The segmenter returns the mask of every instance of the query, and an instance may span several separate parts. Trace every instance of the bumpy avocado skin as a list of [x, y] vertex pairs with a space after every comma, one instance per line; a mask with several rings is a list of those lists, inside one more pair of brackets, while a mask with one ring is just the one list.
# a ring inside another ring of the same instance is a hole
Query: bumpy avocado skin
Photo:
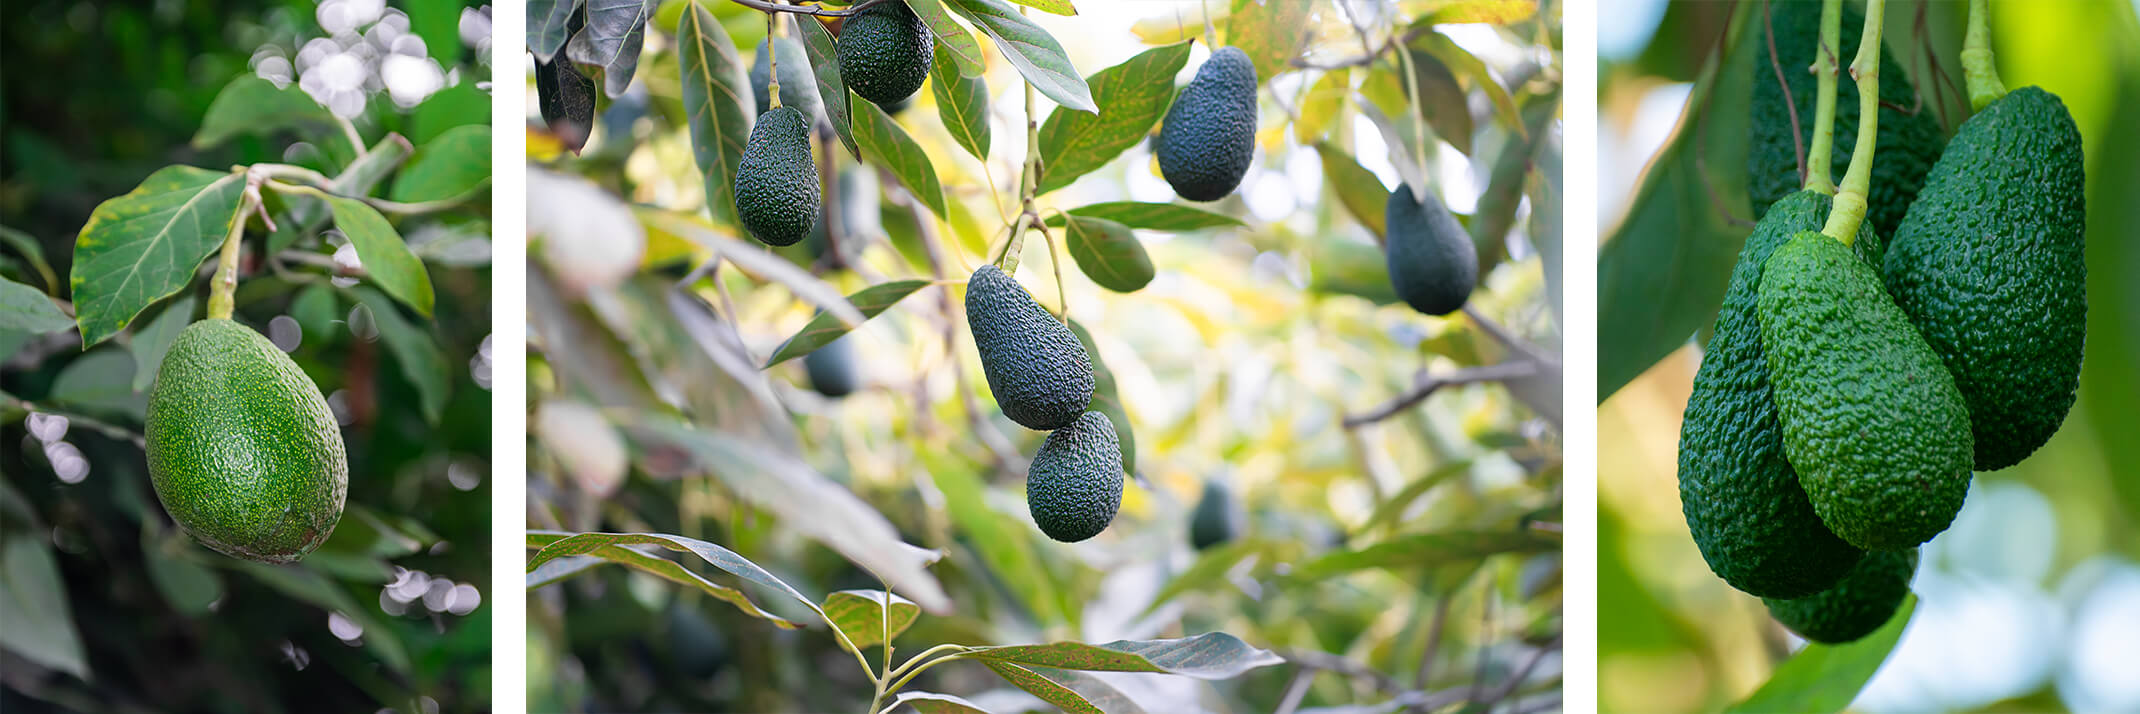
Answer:
[[933, 36], [926, 24], [901, 0], [892, 0], [875, 4], [845, 20], [841, 27], [836, 54], [842, 78], [850, 90], [881, 107], [907, 99], [923, 85], [933, 59]]
[[735, 203], [742, 224], [754, 237], [772, 246], [792, 246], [807, 237], [820, 212], [821, 194], [809, 139], [810, 122], [796, 108], [786, 106], [762, 114], [750, 133], [739, 161], [734, 187]]
[[1968, 412], [1953, 379], [1929, 345], [1887, 295], [1875, 270], [1839, 241], [1816, 232], [1802, 232], [1776, 250], [1764, 266], [1759, 301], [1761, 344], [1768, 360], [1785, 453], [1821, 522], [1847, 543], [1869, 550], [1898, 550], [1917, 546], [1947, 528], [1962, 505], [1971, 478], [1972, 448]]
[[749, 72], [749, 80], [753, 89], [757, 113], [762, 114], [770, 110], [770, 64], [777, 64], [781, 86], [781, 98], [783, 106], [794, 107], [806, 117], [813, 119], [822, 113], [822, 103], [805, 49], [800, 42], [785, 36], [778, 38], [776, 62], [769, 62], [767, 41], [762, 40], [757, 47], [754, 62]]
[[1030, 465], [1027, 486], [1028, 509], [1036, 525], [1053, 540], [1075, 543], [1095, 536], [1109, 525], [1119, 508], [1124, 486], [1120, 451], [1114, 428], [1106, 416], [1096, 411], [1083, 413], [1068, 425], [1049, 434]]
[[[1777, 61], [1772, 67], [1761, 27], [1752, 28], [1761, 44], [1752, 70], [1753, 96], [1750, 113], [1748, 165], [1749, 191], [1757, 217], [1773, 203], [1803, 186], [1797, 152], [1811, 144], [1818, 78], [1807, 71], [1816, 57], [1821, 3], [1817, 0], [1772, 0], [1769, 4]], [[1867, 217], [1882, 235], [1893, 236], [1945, 144], [1943, 132], [1929, 110], [1920, 103], [1905, 71], [1883, 47], [1879, 80], [1881, 106]], [[1837, 77], [1832, 170], [1838, 178], [1849, 166], [1859, 122], [1856, 86], [1847, 69], [1862, 32], [1863, 11], [1845, 2], [1841, 20], [1837, 63], [1844, 68]], [[1791, 114], [1775, 72], [1780, 66], [1797, 114], [1798, 142], [1793, 143]]]
[[1243, 178], [1253, 157], [1257, 115], [1258, 79], [1254, 65], [1240, 49], [1227, 47], [1216, 50], [1175, 100], [1164, 118], [1154, 151], [1163, 176], [1181, 197], [1194, 201], [1215, 201], [1233, 192]]
[[1906, 597], [1919, 560], [1918, 549], [1871, 552], [1834, 587], [1813, 595], [1794, 599], [1763, 598], [1764, 603], [1773, 618], [1806, 639], [1827, 644], [1840, 644], [1858, 640], [1880, 628], [1892, 617]]
[[1995, 470], [2018, 463], [2054, 435], [2076, 398], [2086, 323], [2085, 208], [2083, 145], [2070, 115], [2057, 97], [2036, 87], [2023, 87], [1994, 102], [1962, 124], [1900, 228], [1884, 266], [1888, 291], [1951, 371], [1968, 407], [1974, 430], [1976, 470]]
[[1476, 285], [1479, 267], [1476, 247], [1462, 226], [1437, 197], [1428, 191], [1424, 203], [1416, 201], [1409, 187], [1401, 186], [1389, 196], [1386, 205], [1387, 236], [1385, 249], [1388, 273], [1393, 287], [1406, 303], [1421, 313], [1438, 316], [1453, 313], [1464, 305]]
[[1051, 430], [1061, 428], [1080, 418], [1089, 404], [1097, 383], [1088, 353], [1069, 328], [1039, 305], [1016, 281], [993, 265], [983, 265], [970, 278], [964, 304], [989, 386], [1005, 416], [1032, 430]]
[[843, 397], [855, 391], [859, 380], [852, 346], [844, 335], [805, 355], [803, 361], [812, 388], [827, 397]]
[[[1684, 414], [1678, 457], [1678, 478], [1683, 510], [1691, 535], [1714, 573], [1734, 587], [1756, 596], [1797, 597], [1813, 594], [1836, 583], [1862, 557], [1863, 551], [1842, 541], [1820, 523], [1785, 453], [1765, 356], [1761, 346], [1758, 304], [1763, 265], [1774, 251], [1797, 233], [1819, 229], [1833, 202], [1827, 195], [1802, 190], [1783, 198], [1760, 220], [1744, 244], [1706, 346]], [[1879, 260], [1880, 240], [1868, 231], [1856, 243], [1856, 251], [1870, 262]]]
[[269, 564], [299, 561], [329, 537], [342, 514], [348, 480], [347, 460], [339, 428], [319, 389], [290, 358], [257, 332], [228, 319], [207, 319], [187, 326], [166, 353], [151, 391], [145, 423], [145, 448], [152, 484], [167, 513], [193, 539], [225, 555]]

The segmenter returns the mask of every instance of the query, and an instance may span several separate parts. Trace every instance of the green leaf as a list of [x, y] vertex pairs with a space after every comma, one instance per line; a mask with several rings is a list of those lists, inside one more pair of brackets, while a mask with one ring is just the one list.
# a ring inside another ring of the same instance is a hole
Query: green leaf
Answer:
[[419, 399], [419, 407], [427, 422], [434, 425], [438, 423], [449, 395], [450, 379], [449, 365], [429, 332], [407, 321], [387, 298], [377, 291], [359, 286], [355, 291], [358, 301], [369, 310], [380, 336], [403, 374], [416, 389]]
[[1888, 658], [1906, 628], [1913, 614], [1917, 598], [1911, 594], [1882, 628], [1856, 641], [1839, 645], [1811, 643], [1776, 668], [1770, 679], [1745, 700], [1729, 708], [1726, 712], [1801, 712], [1809, 714], [1843, 711]]
[[1356, 159], [1341, 149], [1324, 141], [1313, 145], [1321, 158], [1322, 172], [1342, 206], [1362, 225], [1369, 229], [1380, 242], [1386, 237], [1386, 207], [1391, 190], [1385, 187], [1377, 176], [1360, 165]]
[[1310, 144], [1317, 141], [1327, 133], [1351, 92], [1349, 68], [1339, 68], [1324, 73], [1301, 99], [1294, 125], [1295, 139], [1302, 144]]
[[1501, 554], [1555, 552], [1561, 548], [1560, 540], [1526, 531], [1459, 531], [1435, 533], [1418, 533], [1391, 539], [1363, 549], [1334, 552], [1311, 561], [1295, 569], [1289, 576], [1298, 581], [1311, 582], [1361, 570], [1464, 564]]
[[24, 232], [4, 226], [0, 226], [0, 240], [16, 250], [27, 261], [40, 277], [47, 292], [57, 290], [60, 285], [48, 262], [38, 239]]
[[903, 704], [913, 709], [919, 714], [991, 714], [968, 700], [953, 695], [913, 690], [909, 690], [900, 693], [892, 702], [894, 709]]
[[[769, 368], [787, 360], [808, 354], [848, 333], [851, 329], [831, 314], [821, 313], [812, 318], [801, 331], [789, 338], [769, 357], [765, 367]], [[866, 319], [874, 317], [914, 292], [931, 284], [924, 280], [904, 280], [878, 284], [849, 295], [847, 299]]]
[[41, 531], [6, 537], [0, 547], [0, 595], [0, 645], [41, 666], [88, 680], [90, 676], [80, 639], [70, 613], [69, 600], [57, 563]]
[[[334, 115], [294, 84], [282, 88], [251, 73], [234, 79], [223, 87], [211, 103], [191, 144], [197, 149], [211, 148], [241, 134], [265, 135], [285, 129], [328, 130], [337, 124]], [[338, 132], [331, 132], [336, 138], [342, 135]]]
[[1122, 640], [1097, 645], [1074, 642], [975, 648], [964, 653], [965, 657], [1022, 665], [1086, 671], [1139, 672], [1167, 673], [1209, 680], [1229, 679], [1253, 669], [1283, 663], [1282, 659], [1271, 652], [1251, 646], [1232, 635], [1221, 632], [1211, 632], [1187, 638], [1135, 641]]
[[[333, 334], [335, 323], [343, 319], [340, 305], [333, 288], [326, 284], [315, 283], [302, 289], [292, 301], [289, 312], [303, 330], [307, 340], [318, 341]], [[137, 333], [136, 340], [141, 339]]]
[[1154, 597], [1143, 613], [1148, 614], [1182, 594], [1204, 588], [1223, 581], [1226, 575], [1237, 563], [1260, 550], [1263, 544], [1249, 539], [1237, 539], [1219, 546], [1199, 552], [1196, 560], [1187, 568], [1166, 583]]
[[1675, 129], [1648, 165], [1624, 215], [1599, 247], [1597, 274], [1597, 324], [1613, 326], [1598, 335], [1597, 397], [1600, 403], [1715, 320], [1731, 271], [1751, 226], [1746, 187], [1746, 140], [1752, 89], [1749, 83], [1760, 42], [1758, 5], [1738, 6], [1720, 54], [1712, 54], [1704, 64]]
[[[398, 134], [389, 133], [332, 179], [325, 188], [326, 192], [336, 195], [361, 198], [372, 194], [375, 188], [410, 156], [413, 147], [407, 139]], [[272, 194], [288, 203], [288, 209], [266, 241], [266, 253], [277, 254], [290, 247], [302, 236], [315, 232], [331, 216], [326, 201], [306, 194], [293, 192]]]
[[870, 102], [856, 103], [853, 130], [855, 140], [861, 148], [863, 159], [886, 169], [938, 217], [948, 219], [950, 214], [935, 170], [920, 145], [883, 110]]
[[0, 277], [0, 330], [19, 331], [40, 335], [67, 329], [74, 325], [74, 320], [70, 318], [42, 291], [24, 284]]
[[377, 210], [359, 200], [336, 196], [327, 199], [336, 226], [354, 246], [365, 271], [380, 288], [426, 317], [431, 316], [434, 302], [433, 288], [424, 265], [409, 249], [399, 234]]
[[1414, 50], [1407, 50], [1414, 64], [1415, 80], [1415, 104], [1413, 111], [1421, 115], [1439, 138], [1466, 155], [1471, 154], [1474, 125], [1465, 91], [1448, 65], [1430, 53]]
[[1501, 121], [1520, 135], [1527, 135], [1516, 104], [1509, 94], [1492, 76], [1483, 62], [1439, 32], [1424, 32], [1414, 37], [1409, 46], [1424, 51], [1438, 60], [1464, 81], [1464, 87], [1484, 91]]
[[576, 154], [583, 148], [592, 131], [596, 98], [596, 94], [592, 80], [583, 75], [570, 59], [560, 57], [548, 62], [538, 62], [535, 73], [539, 110], [549, 131], [558, 138], [564, 148]]
[[860, 159], [860, 150], [852, 134], [852, 102], [839, 72], [835, 40], [829, 31], [819, 22], [798, 17], [796, 25], [801, 29], [806, 53], [810, 60], [825, 112], [837, 135], [852, 157]]
[[1076, 16], [1078, 13], [1075, 7], [1067, 0], [1010, 0], [1015, 3], [1060, 16]]
[[571, 17], [581, 4], [581, 0], [531, 0], [527, 5], [526, 27], [527, 33], [526, 45], [541, 62], [550, 62], [558, 51], [563, 48], [567, 39], [568, 24]]
[[947, 53], [956, 68], [954, 73], [963, 77], [977, 80], [985, 74], [986, 64], [980, 45], [968, 31], [954, 20], [941, 4], [941, 0], [906, 0], [909, 7], [931, 30], [937, 38], [935, 45], [939, 62]]
[[158, 315], [145, 326], [135, 331], [128, 345], [135, 367], [132, 388], [137, 392], [147, 390], [160, 370], [162, 359], [181, 332], [193, 322], [198, 301], [193, 294], [185, 294], [167, 304]]
[[583, 64], [603, 67], [605, 93], [613, 98], [621, 95], [628, 86], [639, 62], [648, 19], [659, 4], [658, 0], [586, 0], [584, 27], [566, 43], [565, 52], [568, 59]]
[[[1233, 217], [1190, 206], [1178, 204], [1121, 201], [1097, 203], [1070, 209], [1067, 213], [1073, 216], [1111, 221], [1131, 228], [1175, 232], [1182, 232], [1221, 227], [1243, 227], [1244, 223]], [[1059, 227], [1066, 223], [1066, 217], [1057, 213], [1046, 220], [1047, 225]]]
[[733, 195], [735, 174], [754, 119], [749, 112], [755, 105], [744, 67], [731, 40], [709, 11], [693, 2], [678, 21], [677, 35], [684, 107], [687, 113], [693, 156], [703, 181], [707, 208], [716, 221], [726, 225], [739, 225]]
[[474, 193], [491, 181], [491, 128], [486, 124], [473, 124], [453, 128], [417, 149], [395, 182], [390, 197], [397, 202], [423, 202], [462, 198]]
[[1109, 220], [1072, 216], [1065, 229], [1067, 248], [1081, 270], [1097, 284], [1110, 290], [1126, 293], [1141, 289], [1153, 279], [1156, 270], [1145, 250], [1128, 227]]
[[911, 626], [919, 614], [919, 606], [905, 598], [879, 590], [844, 590], [829, 594], [822, 608], [828, 620], [843, 633], [856, 648], [867, 648], [887, 641], [885, 610], [889, 609], [889, 638], [895, 638]]
[[[746, 614], [764, 619], [786, 629], [801, 628], [801, 624], [764, 611], [740, 590], [712, 582], [677, 563], [627, 546], [636, 545], [655, 545], [669, 550], [691, 554], [728, 573], [785, 593], [815, 609], [816, 605], [808, 598], [751, 561], [721, 546], [700, 540], [664, 534], [564, 533], [530, 531], [527, 546], [541, 549], [527, 562], [529, 589], [555, 582], [594, 564], [587, 561], [569, 562], [570, 558], [585, 557], [625, 565], [699, 590], [733, 605]], [[558, 559], [567, 559], [568, 567], [546, 570], [545, 565]]]
[[1527, 98], [1523, 111], [1525, 135], [1510, 133], [1493, 161], [1486, 190], [1479, 195], [1470, 228], [1484, 274], [1506, 257], [1506, 240], [1532, 170], [1534, 155], [1539, 142], [1544, 140], [1547, 126], [1558, 109], [1559, 93], [1556, 91]]
[[1011, 516], [988, 505], [988, 487], [976, 472], [968, 468], [938, 468], [925, 470], [927, 475], [942, 494], [951, 519], [986, 567], [1038, 624], [1047, 625], [1066, 622], [1068, 616], [1057, 596], [1067, 584], [1058, 582], [1043, 565], [1041, 556], [1034, 547], [1034, 528], [1022, 522], [1027, 516], [1022, 512]]
[[1069, 714], [1105, 714], [1102, 710], [1068, 687], [1036, 673], [1033, 669], [1008, 662], [987, 659], [984, 664], [1003, 679]]
[[143, 309], [185, 287], [202, 261], [226, 239], [237, 213], [244, 184], [242, 175], [173, 165], [153, 173], [129, 194], [105, 201], [94, 210], [75, 243], [71, 281], [72, 296], [85, 350], [125, 328]]
[[1368, 518], [1355, 532], [1365, 534], [1380, 528], [1393, 532], [1413, 502], [1435, 487], [1455, 477], [1470, 474], [1473, 464], [1469, 459], [1443, 464], [1427, 474], [1414, 480], [1379, 504]]
[[1529, 18], [1537, 13], [1539, 3], [1534, 0], [1432, 0], [1419, 18], [1413, 23], [1413, 27], [1423, 27], [1439, 24], [1453, 24], [1486, 23], [1500, 25], [1512, 24]]
[[200, 618], [211, 613], [210, 605], [225, 594], [222, 582], [215, 572], [187, 557], [188, 552], [199, 552], [187, 537], [175, 532], [164, 532], [159, 528], [142, 528], [141, 545], [151, 580], [172, 609], [187, 617]]
[[1308, 16], [1315, 3], [1296, 2], [1250, 2], [1239, 8], [1225, 21], [1224, 32], [1226, 42], [1242, 51], [1254, 65], [1259, 83], [1267, 83], [1280, 73], [1291, 70], [1290, 64], [1313, 28]]
[[1105, 165], [1128, 148], [1144, 140], [1152, 128], [1164, 116], [1175, 95], [1174, 78], [1188, 60], [1191, 42], [1187, 41], [1147, 50], [1120, 64], [1095, 72], [1088, 80], [1093, 97], [1101, 108], [1095, 113], [1059, 109], [1051, 113], [1039, 131], [1038, 140], [1043, 172], [1038, 192], [1045, 193], [1068, 185], [1075, 179]]
[[147, 394], [132, 387], [135, 368], [134, 359], [125, 351], [115, 348], [91, 350], [67, 363], [54, 380], [50, 390], [50, 400], [75, 410], [102, 415], [120, 415], [139, 422], [146, 412]]
[[961, 76], [953, 59], [955, 55], [942, 42], [936, 45], [930, 82], [943, 126], [956, 142], [976, 158], [985, 163], [990, 145], [990, 129], [988, 113], [988, 90], [982, 78]]
[[1319, 293], [1357, 296], [1381, 306], [1396, 303], [1399, 299], [1388, 277], [1386, 254], [1379, 246], [1346, 239], [1328, 239], [1314, 242], [1309, 248], [1310, 290]]
[[272, 565], [229, 558], [218, 558], [211, 562], [247, 573], [255, 579], [295, 599], [348, 618], [362, 628], [364, 644], [389, 668], [406, 676], [412, 665], [403, 643], [386, 624], [372, 615], [376, 608], [362, 606], [341, 586], [310, 566], [296, 565]]
[[1090, 408], [1101, 412], [1110, 419], [1118, 435], [1125, 473], [1134, 476], [1136, 472], [1137, 452], [1135, 435], [1119, 394], [1117, 382], [1111, 370], [1101, 358], [1100, 352], [1090, 332], [1079, 322], [1071, 320], [1068, 325], [1088, 353], [1095, 375], [1095, 389]]
[[979, 27], [991, 37], [999, 50], [1036, 90], [1065, 107], [1088, 112], [1099, 111], [1090, 90], [1059, 43], [1048, 33], [1001, 0], [944, 0], [951, 9]]

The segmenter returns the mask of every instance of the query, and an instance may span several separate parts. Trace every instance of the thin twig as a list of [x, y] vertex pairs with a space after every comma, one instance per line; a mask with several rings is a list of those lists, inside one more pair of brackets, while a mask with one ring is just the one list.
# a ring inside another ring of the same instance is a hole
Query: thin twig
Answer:
[[769, 13], [780, 12], [821, 17], [845, 17], [854, 15], [887, 0], [866, 0], [841, 10], [833, 10], [814, 5], [786, 5], [766, 0], [731, 0], [737, 4]]
[[1293, 714], [1304, 699], [1316, 669], [1306, 666], [1299, 666], [1290, 680], [1284, 692], [1278, 707], [1274, 710], [1274, 714]]
[[1367, 412], [1345, 417], [1342, 423], [1345, 428], [1352, 429], [1387, 419], [1418, 404], [1443, 387], [1476, 383], [1501, 381], [1537, 375], [1540, 365], [1536, 360], [1524, 359], [1491, 365], [1459, 369], [1444, 375], [1434, 375], [1423, 369], [1416, 375], [1413, 387], [1403, 395]]
[[1328, 671], [1367, 681], [1377, 690], [1392, 696], [1403, 695], [1407, 690], [1398, 683], [1395, 678], [1368, 665], [1339, 655], [1315, 650], [1286, 650], [1278, 654], [1304, 668]]
[[103, 434], [108, 437], [129, 442], [138, 447], [145, 447], [145, 439], [142, 433], [74, 412], [58, 409], [19, 399], [9, 395], [0, 394], [0, 406], [4, 406], [21, 409], [26, 412], [58, 416], [67, 419], [70, 426], [81, 426]]
[[1492, 692], [1473, 701], [1479, 708], [1488, 708], [1512, 695], [1543, 659], [1548, 654], [1560, 648], [1562, 639], [1561, 635], [1556, 635], [1549, 643], [1534, 650], [1530, 654], [1511, 676]]

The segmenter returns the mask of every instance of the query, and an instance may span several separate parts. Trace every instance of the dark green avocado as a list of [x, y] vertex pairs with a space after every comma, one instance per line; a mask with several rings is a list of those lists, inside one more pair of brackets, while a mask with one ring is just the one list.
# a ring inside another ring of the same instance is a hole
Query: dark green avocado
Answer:
[[1385, 248], [1389, 277], [1397, 293], [1414, 309], [1428, 315], [1446, 315], [1461, 309], [1476, 286], [1479, 267], [1475, 245], [1461, 225], [1436, 196], [1428, 192], [1423, 203], [1415, 200], [1409, 187], [1401, 186], [1390, 194], [1386, 206], [1387, 239]]
[[847, 336], [842, 336], [803, 356], [803, 363], [812, 388], [827, 397], [843, 397], [855, 391], [859, 381], [854, 352]]
[[1065, 543], [1086, 540], [1105, 530], [1119, 509], [1124, 487], [1121, 457], [1114, 427], [1107, 417], [1097, 411], [1083, 413], [1068, 425], [1049, 434], [1032, 461], [1028, 474], [1027, 495], [1029, 511], [1036, 525], [1051, 538]]
[[1258, 78], [1254, 65], [1240, 49], [1227, 47], [1216, 50], [1174, 101], [1163, 119], [1154, 152], [1164, 178], [1181, 197], [1194, 201], [1215, 201], [1233, 192], [1241, 182], [1253, 158], [1257, 120]]
[[882, 107], [907, 99], [923, 85], [933, 60], [933, 35], [925, 23], [901, 0], [889, 0], [874, 4], [845, 20], [840, 29], [836, 55], [843, 82], [857, 95]]
[[1214, 477], [1205, 482], [1201, 496], [1191, 515], [1190, 541], [1197, 550], [1203, 550], [1229, 541], [1238, 536], [1238, 519], [1235, 514], [1236, 506], [1234, 498], [1226, 484], [1220, 478]]
[[983, 265], [970, 278], [965, 299], [967, 316], [990, 388], [1005, 416], [1032, 430], [1051, 430], [1064, 427], [1084, 414], [1097, 384], [1089, 355], [1070, 329], [1039, 305], [1015, 280], [993, 265]]
[[1918, 549], [1870, 552], [1835, 586], [1814, 595], [1795, 599], [1763, 598], [1764, 603], [1773, 618], [1806, 639], [1827, 644], [1840, 644], [1858, 640], [1875, 631], [1892, 618], [1906, 597], [1919, 560]]
[[793, 245], [807, 238], [821, 210], [820, 188], [810, 142], [810, 121], [795, 108], [785, 106], [762, 114], [749, 135], [738, 165], [734, 187], [735, 205], [744, 228], [762, 242], [775, 246]]

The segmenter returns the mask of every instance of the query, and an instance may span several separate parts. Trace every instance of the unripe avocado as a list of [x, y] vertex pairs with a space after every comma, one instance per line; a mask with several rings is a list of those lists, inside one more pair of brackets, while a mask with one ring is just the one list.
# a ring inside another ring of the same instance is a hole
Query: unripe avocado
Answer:
[[1180, 197], [1195, 201], [1215, 201], [1231, 193], [1241, 183], [1253, 156], [1257, 123], [1258, 79], [1254, 65], [1242, 51], [1232, 46], [1216, 50], [1174, 101], [1163, 120], [1154, 152], [1163, 176]]
[[925, 23], [901, 0], [889, 0], [872, 5], [847, 19], [841, 25], [836, 54], [842, 80], [855, 94], [882, 107], [908, 98], [924, 84], [933, 59], [933, 35]]
[[1880, 628], [1893, 616], [1906, 597], [1919, 560], [1918, 549], [1871, 552], [1834, 587], [1810, 596], [1794, 599], [1763, 598], [1764, 603], [1774, 619], [1808, 640], [1831, 644], [1839, 644], [1858, 640]]
[[1030, 465], [1027, 486], [1028, 509], [1036, 525], [1051, 538], [1063, 542], [1078, 542], [1095, 536], [1108, 526], [1119, 509], [1124, 486], [1121, 457], [1116, 432], [1106, 415], [1090, 410], [1047, 437]]
[[759, 117], [748, 138], [739, 162], [734, 185], [735, 203], [741, 223], [756, 239], [773, 246], [794, 245], [807, 237], [820, 212], [821, 195], [809, 137], [810, 121], [796, 109], [786, 106], [766, 112]]
[[[1807, 70], [1816, 58], [1821, 12], [1820, 0], [1769, 0], [1769, 21], [1774, 33], [1775, 65], [1771, 62], [1762, 28], [1753, 28], [1759, 46], [1752, 71], [1753, 90], [1749, 124], [1748, 185], [1756, 216], [1763, 215], [1772, 203], [1798, 190], [1803, 184], [1798, 153], [1811, 145], [1818, 77]], [[1880, 111], [1866, 218], [1881, 235], [1893, 236], [1946, 142], [1940, 124], [1919, 100], [1906, 71], [1883, 46], [1879, 77]], [[1858, 44], [1864, 20], [1862, 11], [1848, 2], [1843, 4], [1838, 48], [1833, 49], [1838, 66], [1831, 166], [1838, 177], [1849, 165], [1859, 123], [1856, 85], [1847, 67]], [[1777, 68], [1781, 69], [1792, 104], [1786, 106], [1784, 87], [1778, 85]], [[1794, 143], [1791, 110], [1795, 105], [1799, 137]]]
[[2076, 398], [2086, 324], [2085, 192], [2082, 142], [2069, 113], [2057, 97], [2036, 87], [2023, 87], [1995, 101], [1964, 122], [1901, 225], [1885, 264], [1887, 290], [1953, 375], [1968, 408], [1974, 435], [1974, 467], [1979, 470], [2001, 469], [2021, 461], [2055, 434]]
[[[1689, 531], [1712, 572], [1732, 586], [1753, 595], [1784, 598], [1809, 596], [1835, 584], [1862, 558], [1863, 551], [1842, 541], [1820, 522], [1785, 453], [1765, 356], [1762, 350], [1758, 306], [1764, 264], [1778, 247], [1800, 232], [1819, 230], [1833, 202], [1828, 195], [1802, 190], [1782, 199], [1763, 216], [1745, 241], [1703, 353], [1684, 414], [1677, 464], [1680, 496]], [[1854, 245], [1869, 262], [1878, 260], [1879, 240], [1867, 230]]]
[[193, 323], [181, 332], [164, 357], [151, 392], [145, 423], [145, 449], [152, 483], [161, 503], [177, 524], [196, 541], [226, 555], [266, 563], [286, 563], [300, 560], [328, 538], [342, 513], [348, 480], [347, 461], [339, 428], [318, 388], [289, 357], [258, 333], [229, 319], [208, 319]]
[[1799, 233], [1775, 251], [1764, 267], [1759, 302], [1762, 348], [1768, 359], [1786, 455], [1821, 521], [1842, 540], [1866, 550], [1899, 550], [1919, 545], [1947, 528], [1962, 505], [1971, 477], [1972, 448], [1968, 413], [1954, 380], [1921, 335], [1888, 297], [1875, 270], [1836, 239], [1811, 231]]
[[1206, 481], [1201, 496], [1191, 515], [1190, 541], [1196, 549], [1203, 550], [1231, 540], [1237, 536], [1238, 527], [1234, 499], [1226, 484], [1217, 477]]
[[1390, 280], [1397, 293], [1414, 309], [1429, 315], [1447, 315], [1461, 308], [1475, 287], [1479, 268], [1476, 247], [1461, 225], [1438, 198], [1428, 191], [1423, 203], [1415, 200], [1410, 189], [1402, 185], [1389, 196], [1386, 205], [1386, 259]]
[[767, 41], [760, 41], [749, 76], [756, 103], [756, 111], [760, 114], [770, 110], [769, 86], [770, 82], [769, 64], [777, 64], [781, 88], [780, 95], [783, 106], [793, 107], [813, 122], [822, 112], [822, 102], [809, 60], [801, 43], [789, 37], [778, 37], [776, 62], [769, 62]]
[[971, 276], [965, 299], [966, 312], [990, 389], [1006, 417], [1032, 430], [1051, 430], [1065, 427], [1081, 417], [1090, 403], [1097, 383], [1088, 353], [1067, 326], [1041, 307], [1016, 281], [993, 265], [984, 265]]
[[852, 346], [845, 335], [805, 355], [803, 361], [812, 388], [827, 397], [843, 397], [853, 392], [857, 386], [858, 378]]

